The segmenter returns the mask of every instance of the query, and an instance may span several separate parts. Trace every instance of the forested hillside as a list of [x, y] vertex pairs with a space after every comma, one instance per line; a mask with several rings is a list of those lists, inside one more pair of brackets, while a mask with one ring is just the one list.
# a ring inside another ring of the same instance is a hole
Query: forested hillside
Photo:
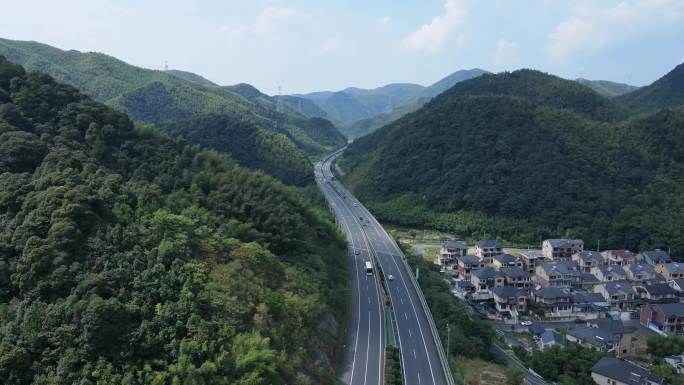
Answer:
[[489, 75], [461, 83], [436, 98], [421, 109], [378, 131], [351, 144], [339, 164], [347, 172], [346, 181], [360, 198], [385, 220], [411, 226], [435, 226], [468, 238], [500, 237], [507, 240], [535, 244], [544, 236], [579, 236], [593, 246], [600, 239], [602, 247], [626, 248], [671, 247], [673, 253], [684, 257], [684, 228], [678, 219], [684, 216], [684, 110], [667, 110], [648, 116], [613, 122], [628, 112], [579, 84], [540, 73], [525, 70], [509, 74]]
[[663, 108], [674, 108], [684, 106], [684, 64], [680, 64], [667, 74], [650, 85], [639, 89], [633, 92], [620, 96], [615, 100], [633, 109], [644, 112], [654, 111]]
[[346, 270], [344, 241], [323, 212], [306, 206], [296, 191], [259, 172], [246, 171], [224, 155], [166, 137], [153, 130], [135, 127], [128, 117], [40, 73], [25, 73], [23, 69], [0, 58], [0, 378], [5, 385], [46, 384], [335, 384], [332, 362], [338, 357], [340, 324], [346, 309]]
[[[128, 114], [135, 120], [162, 126], [190, 122], [208, 115], [224, 115], [234, 122], [243, 122], [243, 128], [230, 127], [218, 138], [204, 138], [212, 142], [223, 141], [215, 144], [216, 148], [235, 148], [235, 143], [224, 142], [229, 140], [245, 143], [241, 138], [234, 138], [225, 134], [234, 131], [243, 131], [247, 126], [252, 130], [249, 136], [262, 136], [263, 129], [283, 135], [293, 144], [286, 146], [298, 148], [296, 157], [318, 156], [345, 144], [344, 136], [330, 123], [319, 119], [313, 120], [286, 106], [278, 113], [274, 100], [248, 85], [240, 85], [233, 87], [220, 87], [197, 75], [180, 71], [156, 71], [136, 67], [104, 54], [73, 51], [64, 51], [40, 43], [15, 41], [0, 39], [0, 55], [4, 55], [10, 60], [33, 70], [39, 70], [76, 87], [97, 100]], [[258, 153], [276, 152], [280, 150], [270, 147], [272, 140], [251, 143], [262, 146], [253, 150]], [[281, 165], [260, 161], [259, 169], [275, 175]], [[248, 94], [243, 95], [246, 89], [260, 97], [250, 98]], [[282, 179], [287, 183], [297, 183], [289, 179]], [[295, 164], [299, 159], [289, 160]], [[182, 131], [192, 130], [191, 126]], [[202, 145], [207, 141], [197, 142]]]

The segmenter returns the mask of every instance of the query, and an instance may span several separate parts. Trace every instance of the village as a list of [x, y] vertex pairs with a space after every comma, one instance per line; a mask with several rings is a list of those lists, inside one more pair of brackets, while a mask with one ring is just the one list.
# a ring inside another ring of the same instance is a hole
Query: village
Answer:
[[[452, 240], [444, 241], [433, 260], [451, 281], [452, 293], [466, 303], [483, 318], [490, 320], [500, 338], [511, 348], [517, 346], [531, 351], [535, 349], [543, 350], [555, 345], [575, 343], [606, 353], [612, 353], [616, 358], [606, 357], [591, 370], [595, 382], [608, 384], [633, 383], [629, 378], [630, 374], [641, 373], [643, 383], [661, 383], [655, 375], [636, 363], [647, 362], [648, 339], [652, 336], [684, 336], [684, 265], [674, 262], [667, 251], [656, 249], [635, 253], [628, 250], [611, 250], [597, 251], [585, 250], [584, 241], [577, 239], [547, 239], [542, 242], [541, 249], [504, 250], [502, 243], [490, 240], [480, 241], [469, 247], [465, 242]], [[684, 353], [664, 359], [677, 373], [684, 374]], [[526, 338], [511, 338], [517, 335], [524, 335]]]

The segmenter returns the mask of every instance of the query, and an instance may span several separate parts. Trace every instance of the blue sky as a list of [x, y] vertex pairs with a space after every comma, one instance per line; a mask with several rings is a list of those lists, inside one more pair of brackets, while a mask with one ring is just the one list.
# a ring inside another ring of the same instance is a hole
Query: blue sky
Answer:
[[534, 68], [568, 78], [604, 79], [645, 86], [684, 61], [684, 0], [674, 0], [317, 0], [182, 1], [178, 0], [22, 0], [3, 5], [3, 14], [12, 16], [0, 23], [0, 37], [43, 42], [60, 48], [103, 52], [142, 67], [160, 69], [167, 60], [170, 68], [192, 71], [221, 84], [250, 83], [268, 93], [275, 93], [279, 84], [285, 93], [343, 89], [348, 86], [374, 87], [393, 82], [429, 84], [458, 69], [478, 67], [496, 72], [521, 68]]

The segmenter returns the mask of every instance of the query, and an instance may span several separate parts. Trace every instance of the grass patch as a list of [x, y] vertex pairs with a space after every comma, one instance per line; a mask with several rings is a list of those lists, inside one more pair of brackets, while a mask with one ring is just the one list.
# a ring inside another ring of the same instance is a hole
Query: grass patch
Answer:
[[513, 372], [505, 366], [477, 359], [461, 359], [457, 365], [458, 376], [457, 383], [467, 385], [505, 385], [513, 382]]

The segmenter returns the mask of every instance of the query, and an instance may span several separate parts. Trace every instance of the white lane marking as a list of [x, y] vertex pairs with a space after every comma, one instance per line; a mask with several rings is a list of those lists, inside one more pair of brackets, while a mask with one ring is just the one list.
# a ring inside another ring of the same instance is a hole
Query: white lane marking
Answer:
[[371, 297], [367, 297], [368, 303], [370, 304], [371, 303], [370, 298]]
[[[408, 287], [404, 279], [404, 273], [408, 273], [401, 270], [396, 260], [393, 256], [391, 259], [393, 262], [398, 272], [405, 290], [408, 295], [409, 301], [413, 310], [419, 330], [421, 337], [425, 350], [425, 354], [427, 358], [430, 370], [430, 374], [432, 379], [432, 383], [435, 384], [434, 372], [432, 367], [430, 357], [419, 317], [415, 307], [415, 305], [408, 289]], [[389, 234], [388, 236], [385, 230], [380, 226], [385, 234], [387, 236], [383, 238], [383, 243], [385, 243], [385, 247], [389, 250], [385, 241], [385, 238], [389, 239]], [[374, 217], [373, 220], [377, 222]], [[420, 295], [417, 292], [416, 295]], [[425, 316], [428, 317], [427, 313]]]
[[413, 351], [414, 359], [417, 359], [416, 351], [414, 347]]
[[366, 361], [364, 379], [364, 384], [368, 383], [367, 382], [368, 366], [368, 361], [370, 342], [370, 327], [371, 321], [370, 310], [368, 313], [368, 329], [367, 338]]
[[404, 312], [405, 319], [408, 320], [407, 314], [405, 313]]
[[403, 304], [403, 297], [398, 298], [400, 299], [400, 303]]
[[[353, 246], [353, 237], [354, 235], [362, 237], [362, 242], [366, 244], [367, 249], [360, 249], [369, 254], [372, 246], [362, 234], [366, 232], [363, 228], [359, 227], [359, 232], [353, 233], [350, 231], [348, 223], [350, 218], [342, 214], [342, 210], [346, 209], [347, 213], [351, 214], [351, 209], [344, 201], [340, 201], [340, 205], [334, 208], [339, 209], [344, 219], [344, 223], [350, 238]], [[383, 327], [383, 323], [379, 321], [379, 327], [380, 331], [377, 335], [379, 340], [378, 349], [378, 374], [379, 372], [378, 381], [378, 385], [382, 385], [383, 381], [383, 373], [382, 369], [383, 357], [383, 335], [382, 331]], [[379, 288], [376, 284], [376, 295], [378, 299], [377, 303], [378, 319], [381, 320], [382, 316], [379, 298], [380, 298]], [[367, 344], [367, 353], [366, 368], [367, 364], [369, 351], [369, 347]], [[404, 376], [406, 375], [405, 368], [403, 368]], [[399, 342], [401, 352], [401, 339]], [[356, 348], [355, 350], [354, 360], [356, 357]], [[370, 330], [370, 316], [369, 318], [369, 328]], [[331, 196], [335, 194], [330, 192]], [[359, 306], [360, 304], [360, 295], [359, 297]], [[369, 330], [369, 339], [371, 334]], [[330, 173], [330, 177], [332, 177], [332, 173]], [[351, 217], [355, 217], [352, 213]], [[359, 273], [357, 270], [357, 277]], [[359, 316], [359, 323], [360, 321], [360, 314]], [[359, 258], [363, 258], [361, 255]], [[358, 334], [358, 328], [357, 330], [357, 336]], [[364, 385], [365, 385], [366, 381], [364, 381]]]
[[408, 329], [409, 335], [412, 339], [412, 333], [410, 328]]
[[421, 380], [420, 373], [419, 371], [417, 374], [418, 379], [418, 383], [421, 384]]

